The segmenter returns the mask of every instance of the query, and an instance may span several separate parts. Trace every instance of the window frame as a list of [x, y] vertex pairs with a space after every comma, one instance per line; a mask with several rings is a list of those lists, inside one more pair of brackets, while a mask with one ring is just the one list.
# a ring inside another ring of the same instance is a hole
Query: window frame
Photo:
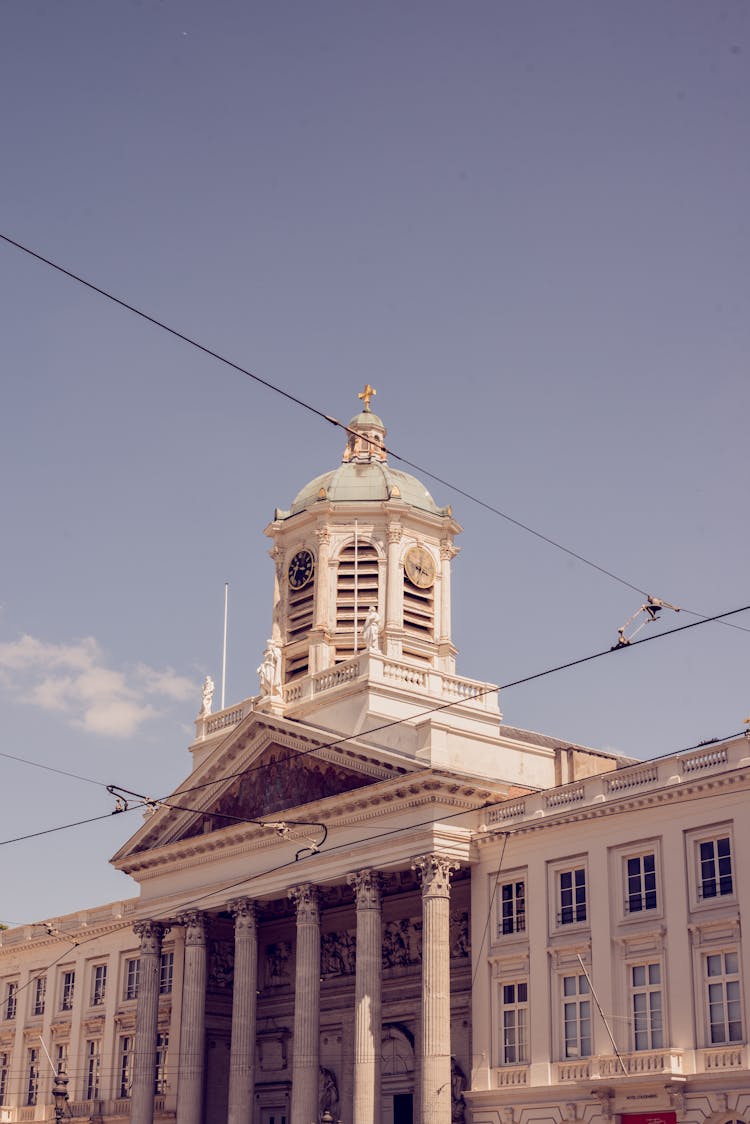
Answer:
[[84, 1101], [90, 1101], [100, 1100], [101, 1084], [101, 1058], [102, 1042], [100, 1038], [89, 1038], [85, 1040], [84, 1053], [84, 1066], [83, 1079], [85, 1096]]
[[40, 1074], [39, 1070], [40, 1052], [38, 1047], [27, 1047], [26, 1062], [26, 1085], [24, 1105], [28, 1107], [34, 1106], [38, 1103]]
[[45, 1012], [46, 1002], [47, 979], [46, 975], [37, 975], [33, 977], [33, 987], [31, 991], [31, 1017], [35, 1018], [43, 1016]]
[[103, 962], [92, 964], [91, 971], [91, 985], [89, 997], [89, 1005], [92, 1007], [103, 1007], [106, 1003], [108, 968], [108, 962]]
[[[692, 910], [697, 911], [713, 910], [737, 903], [736, 849], [732, 822], [700, 828], [686, 833], [686, 856], [689, 873], [690, 905]], [[728, 843], [728, 855], [718, 855], [716, 845], [725, 841]], [[716, 893], [706, 894], [706, 885], [712, 881], [715, 883]], [[714, 875], [707, 877], [704, 867], [707, 862], [711, 862]], [[713, 857], [709, 858], [702, 853], [707, 846], [712, 846], [714, 850]], [[722, 873], [720, 868], [722, 863], [729, 863], [729, 873]], [[729, 888], [721, 892], [721, 883], [729, 878]]]
[[125, 1002], [133, 1001], [137, 1000], [139, 991], [140, 979], [140, 957], [127, 957], [124, 962], [123, 971], [123, 988], [122, 997]]
[[[495, 884], [495, 941], [502, 941], [512, 937], [527, 936], [527, 892], [527, 876], [525, 870], [506, 874], [501, 882], [498, 878]], [[503, 894], [510, 887], [510, 893], [506, 899]], [[505, 909], [506, 901], [509, 906], [508, 910]]]
[[172, 994], [173, 990], [174, 976], [174, 949], [167, 949], [162, 952], [160, 957], [159, 980], [159, 995], [165, 995]]
[[[703, 949], [701, 956], [703, 1018], [706, 1047], [730, 1046], [745, 1042], [745, 1019], [743, 1007], [741, 964], [740, 950], [738, 944]], [[714, 1021], [713, 1010], [717, 1005], [716, 1000], [712, 995], [712, 989], [721, 989], [720, 1004], [725, 1035], [719, 1039], [714, 1037], [714, 1026], [719, 1025]], [[709, 973], [709, 962], [713, 960], [721, 960], [721, 971], [717, 973]], [[735, 966], [733, 970], [727, 970], [726, 959], [729, 955], [735, 959]], [[738, 1023], [739, 1037], [732, 1037], [731, 1029], [733, 1023]], [[736, 1007], [736, 1018], [729, 1017], [730, 1007]], [[729, 994], [730, 987], [737, 993], [730, 1001]]]
[[[529, 1064], [529, 975], [519, 975], [496, 980], [497, 996], [497, 1067], [524, 1066]], [[505, 1016], [510, 1013], [515, 1016], [512, 1028], [515, 1038], [512, 1044], [508, 1041], [508, 1024]], [[513, 988], [512, 1000], [505, 994], [508, 988]], [[519, 988], [525, 992], [522, 999], [519, 994]]]
[[0, 1051], [0, 1106], [5, 1106], [6, 1102], [5, 1098], [8, 1092], [8, 1083], [10, 1068], [11, 1051], [4, 1049]]
[[[589, 889], [588, 857], [584, 855], [575, 855], [548, 864], [548, 883], [550, 931], [555, 933], [578, 931], [590, 927], [591, 907]], [[563, 879], [567, 876], [571, 877], [571, 887], [563, 886]], [[578, 899], [582, 882], [583, 900]], [[573, 911], [569, 919], [565, 919], [568, 910]], [[570, 893], [570, 903], [565, 899]], [[580, 871], [581, 879], [575, 877]], [[582, 910], [584, 916], [578, 916]]]
[[[666, 1013], [665, 1006], [667, 993], [664, 975], [664, 964], [661, 956], [651, 956], [647, 954], [636, 959], [631, 959], [626, 963], [628, 1016], [630, 1048], [635, 1053], [664, 1049], [666, 1042]], [[654, 1016], [654, 1009], [652, 999], [657, 993], [659, 997], [658, 1012], [658, 1027]], [[636, 981], [633, 974], [640, 969], [644, 969], [644, 979], [642, 983]], [[643, 1011], [637, 1011], [636, 997], [645, 996]], [[638, 1035], [646, 1034], [647, 1044], [638, 1045]], [[658, 980], [654, 981], [650, 977], [653, 968], [658, 970]], [[639, 1029], [639, 1017], [645, 1020], [647, 1025]]]
[[7, 1021], [15, 1020], [17, 1015], [19, 980], [9, 980], [6, 984], [5, 998], [3, 1006], [4, 1018]]
[[76, 972], [75, 968], [62, 969], [60, 979], [60, 1011], [72, 1011], [75, 998], [75, 994]]
[[[594, 1044], [593, 997], [586, 972], [572, 966], [567, 970], [561, 970], [558, 975], [558, 985], [560, 1012], [560, 1057], [562, 1061], [581, 1060], [594, 1056]], [[575, 1050], [569, 1048], [568, 1025], [575, 1025], [575, 1041], [579, 1044]], [[566, 992], [566, 984], [567, 980], [576, 981], [576, 992]], [[568, 1020], [568, 1008], [575, 1007], [574, 1019]], [[584, 1018], [588, 1026], [587, 1036], [583, 1034]], [[589, 1046], [588, 1051], [584, 1051], [583, 1045], [586, 1040]], [[582, 1011], [582, 1007], [586, 1007], [585, 1016]]]
[[125, 1098], [129, 1099], [132, 1095], [133, 1066], [134, 1048], [134, 1033], [128, 1033], [119, 1035], [118, 1042], [118, 1061], [117, 1078], [118, 1098]]

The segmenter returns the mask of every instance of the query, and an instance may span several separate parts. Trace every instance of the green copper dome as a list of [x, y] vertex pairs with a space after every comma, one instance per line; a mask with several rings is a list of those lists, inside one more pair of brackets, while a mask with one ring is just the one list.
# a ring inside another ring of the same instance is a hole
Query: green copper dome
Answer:
[[[298, 494], [292, 504], [288, 516], [295, 515], [320, 501], [336, 503], [365, 502], [380, 502], [392, 499], [399, 499], [415, 507], [433, 514], [445, 515], [448, 510], [439, 508], [426, 488], [415, 476], [393, 469], [378, 460], [364, 464], [349, 462], [310, 481]], [[279, 517], [286, 517], [288, 513], [279, 513]]]
[[365, 409], [353, 417], [347, 427], [347, 445], [343, 453], [342, 462], [338, 467], [311, 480], [296, 496], [289, 511], [276, 511], [276, 519], [286, 519], [308, 509], [318, 502], [333, 503], [358, 503], [400, 501], [431, 514], [444, 516], [450, 514], [450, 509], [438, 507], [426, 487], [415, 477], [405, 472], [391, 468], [388, 464], [385, 443], [386, 429], [380, 417], [370, 411], [368, 397]]

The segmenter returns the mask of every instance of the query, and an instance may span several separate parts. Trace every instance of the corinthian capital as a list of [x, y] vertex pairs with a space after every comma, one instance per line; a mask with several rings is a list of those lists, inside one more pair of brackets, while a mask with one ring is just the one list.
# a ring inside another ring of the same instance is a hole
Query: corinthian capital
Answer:
[[177, 919], [178, 923], [185, 927], [185, 940], [186, 946], [204, 946], [206, 942], [206, 933], [208, 925], [208, 918], [206, 914], [200, 911], [192, 910], [180, 914]]
[[293, 900], [296, 906], [298, 922], [319, 922], [319, 911], [320, 893], [319, 889], [311, 884], [301, 884], [288, 890], [288, 898]]
[[381, 872], [370, 869], [364, 869], [347, 875], [347, 883], [353, 887], [355, 892], [357, 909], [380, 909], [383, 878]]
[[450, 878], [453, 871], [459, 869], [460, 864], [444, 855], [432, 853], [420, 856], [412, 860], [411, 868], [419, 873], [422, 883], [423, 897], [449, 897], [450, 891]]
[[134, 923], [133, 930], [140, 939], [140, 947], [142, 954], [156, 954], [160, 952], [163, 936], [169, 929], [168, 925], [148, 919]]
[[228, 904], [228, 909], [235, 921], [235, 932], [242, 930], [254, 930], [257, 922], [257, 904], [254, 900], [247, 898], [232, 899]]

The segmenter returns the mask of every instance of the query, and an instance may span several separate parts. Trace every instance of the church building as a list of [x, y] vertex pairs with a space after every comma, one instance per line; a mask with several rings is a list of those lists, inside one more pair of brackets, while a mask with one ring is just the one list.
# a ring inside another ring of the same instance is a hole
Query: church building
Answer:
[[349, 424], [341, 464], [309, 482], [268, 525], [270, 628], [255, 694], [216, 712], [207, 679], [186, 779], [170, 796], [148, 806], [141, 826], [110, 860], [136, 883], [133, 898], [0, 933], [0, 1122], [52, 1120], [55, 1090], [61, 1120], [202, 1124], [637, 1124], [750, 1124], [747, 1029], [750, 965], [740, 926], [750, 887], [741, 855], [750, 853], [750, 748], [745, 737], [646, 763], [504, 725], [496, 686], [458, 675], [451, 628], [451, 573], [460, 526], [415, 477], [388, 464], [385, 425], [371, 409], [372, 387]]

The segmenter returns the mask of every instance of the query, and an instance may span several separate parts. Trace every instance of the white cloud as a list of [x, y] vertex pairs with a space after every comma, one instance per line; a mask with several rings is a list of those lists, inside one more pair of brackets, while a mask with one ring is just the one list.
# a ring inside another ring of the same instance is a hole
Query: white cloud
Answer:
[[18, 641], [0, 643], [0, 680], [22, 703], [63, 714], [70, 724], [95, 734], [118, 737], [131, 736], [145, 722], [161, 713], [161, 704], [200, 698], [200, 689], [196, 683], [170, 669], [156, 669], [142, 663], [130, 668], [119, 669], [108, 667], [98, 642], [92, 636], [59, 645], [24, 634]]

